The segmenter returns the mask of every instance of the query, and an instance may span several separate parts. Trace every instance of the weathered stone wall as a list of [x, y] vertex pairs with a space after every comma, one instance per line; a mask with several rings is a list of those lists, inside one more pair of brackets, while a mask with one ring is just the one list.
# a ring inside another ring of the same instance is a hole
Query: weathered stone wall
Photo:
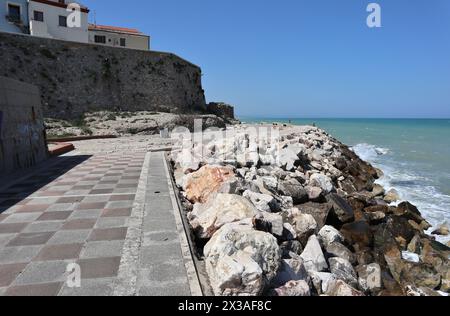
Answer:
[[35, 86], [6, 78], [0, 76], [0, 176], [17, 169], [27, 168], [46, 159], [48, 155], [40, 96], [39, 89]]
[[0, 33], [0, 75], [37, 85], [42, 93], [44, 117], [63, 119], [78, 119], [84, 112], [101, 110], [122, 111], [140, 111], [144, 110], [183, 113], [206, 109], [205, 98], [201, 83], [201, 69], [173, 54], [150, 51], [140, 51], [69, 42], [19, 35]]
[[223, 103], [212, 102], [207, 105], [207, 109], [208, 113], [214, 114], [220, 117], [222, 117], [230, 119], [235, 119], [234, 108], [233, 106], [225, 103]]

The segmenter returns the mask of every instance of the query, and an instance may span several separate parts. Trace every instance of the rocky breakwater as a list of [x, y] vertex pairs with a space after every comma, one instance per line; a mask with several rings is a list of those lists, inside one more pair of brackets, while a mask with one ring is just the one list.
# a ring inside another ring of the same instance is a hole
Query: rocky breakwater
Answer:
[[256, 126], [236, 126], [223, 137], [217, 137], [221, 132], [212, 132], [215, 136], [194, 137], [195, 141], [173, 153], [174, 176], [196, 241], [204, 260], [211, 287], [215, 295], [340, 296], [443, 295], [450, 292], [449, 248], [437, 242], [425, 232], [430, 226], [415, 206], [407, 202], [395, 204], [395, 192], [387, 192], [374, 181], [383, 174], [361, 159], [350, 149], [318, 128], [306, 126], [286, 126], [271, 130], [269, 138], [255, 131]]

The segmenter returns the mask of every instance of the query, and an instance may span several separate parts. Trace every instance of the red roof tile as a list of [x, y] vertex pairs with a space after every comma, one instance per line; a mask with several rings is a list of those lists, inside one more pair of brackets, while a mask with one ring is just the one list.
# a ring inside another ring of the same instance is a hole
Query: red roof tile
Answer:
[[89, 30], [99, 30], [116, 32], [133, 34], [140, 35], [144, 34], [143, 33], [136, 29], [127, 28], [111, 26], [99, 25], [90, 24], [89, 26]]

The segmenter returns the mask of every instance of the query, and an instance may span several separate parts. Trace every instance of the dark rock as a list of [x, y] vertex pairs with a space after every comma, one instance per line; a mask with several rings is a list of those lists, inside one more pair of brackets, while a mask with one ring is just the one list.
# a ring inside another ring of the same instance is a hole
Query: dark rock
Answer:
[[364, 211], [369, 213], [380, 212], [385, 213], [385, 214], [389, 213], [389, 207], [386, 205], [374, 205], [376, 206], [372, 206], [364, 208]]
[[338, 157], [340, 158], [336, 158], [335, 163], [335, 167], [340, 170], [342, 171], [343, 170], [346, 168], [347, 168], [347, 163], [345, 159], [346, 158]]
[[336, 242], [331, 242], [326, 248], [326, 254], [330, 257], [336, 257], [344, 259], [350, 262], [350, 263], [355, 264], [356, 262], [356, 258], [354, 254], [346, 247], [340, 243]]
[[349, 244], [356, 244], [362, 247], [371, 246], [373, 242], [373, 234], [367, 222], [363, 221], [359, 221], [347, 224], [346, 224], [341, 228], [341, 232]]
[[400, 216], [414, 221], [418, 224], [420, 225], [423, 221], [425, 221], [417, 207], [408, 202], [401, 202], [396, 209], [395, 214], [396, 216]]
[[299, 181], [294, 179], [292, 179], [285, 181], [281, 182], [278, 186], [278, 190], [282, 195], [287, 196], [291, 196], [293, 199], [294, 204], [299, 204], [307, 202], [309, 200], [307, 191], [304, 188], [300, 183]]
[[327, 195], [326, 199], [331, 206], [332, 204], [332, 209], [331, 213], [333, 216], [332, 220], [337, 220], [338, 224], [342, 224], [347, 223], [353, 220], [354, 218], [354, 213], [352, 208], [343, 198], [338, 195], [334, 193]]
[[293, 253], [300, 256], [303, 251], [303, 247], [301, 243], [299, 241], [295, 240], [289, 240], [291, 241], [286, 241], [281, 244], [280, 247], [280, 248], [282, 252], [282, 257], [285, 258], [290, 258], [290, 253]]
[[329, 216], [330, 212], [332, 208], [330, 204], [326, 203], [320, 204], [322, 203], [316, 203], [310, 202], [301, 205], [297, 205], [297, 207], [302, 213], [312, 215], [316, 221], [318, 226], [319, 231], [324, 225], [325, 225]]

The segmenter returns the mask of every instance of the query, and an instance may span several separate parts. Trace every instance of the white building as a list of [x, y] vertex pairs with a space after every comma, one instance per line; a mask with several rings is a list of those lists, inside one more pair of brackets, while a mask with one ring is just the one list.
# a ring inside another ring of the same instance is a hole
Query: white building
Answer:
[[135, 29], [133, 29], [118, 27], [89, 24], [89, 42], [94, 44], [115, 47], [119, 47], [140, 50], [150, 50], [150, 37]]
[[72, 0], [29, 0], [28, 10], [30, 34], [33, 36], [43, 37], [69, 41], [89, 43], [88, 22], [88, 17], [89, 9], [81, 5], [76, 3]]

